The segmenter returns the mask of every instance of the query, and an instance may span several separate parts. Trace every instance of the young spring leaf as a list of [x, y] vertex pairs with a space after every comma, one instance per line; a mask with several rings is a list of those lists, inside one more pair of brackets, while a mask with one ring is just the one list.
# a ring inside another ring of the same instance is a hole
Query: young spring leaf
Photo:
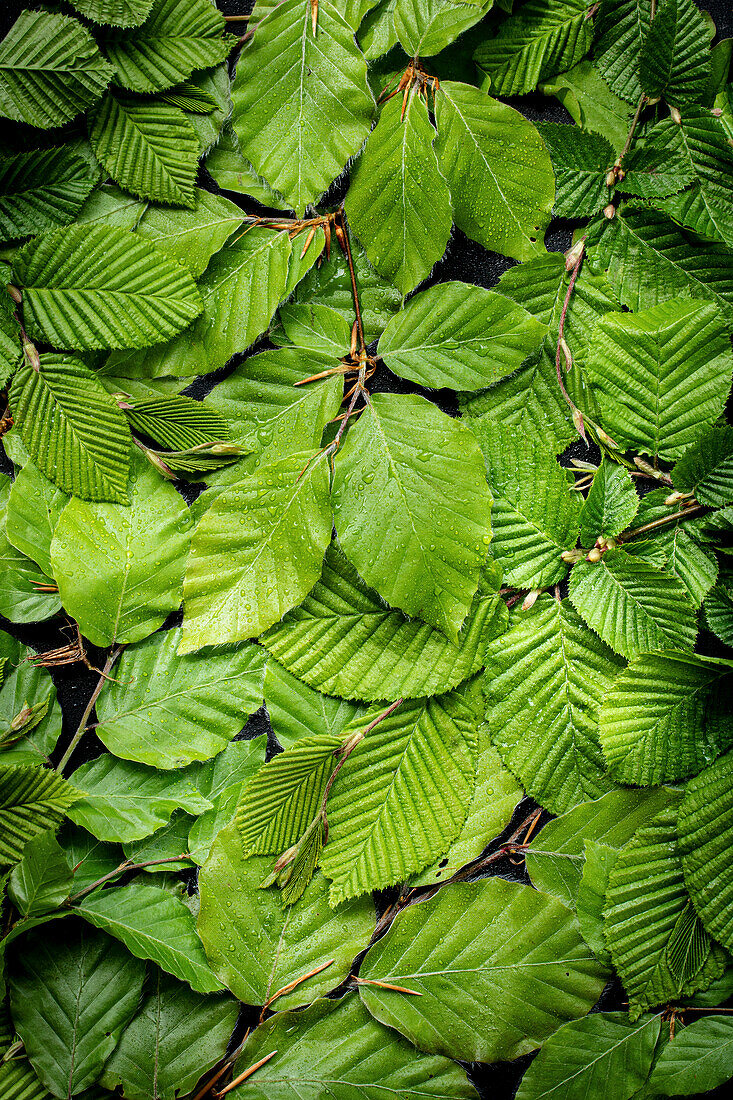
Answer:
[[204, 272], [212, 256], [221, 249], [232, 234], [242, 222], [243, 214], [240, 208], [225, 198], [197, 188], [195, 192], [195, 206], [190, 212], [150, 206], [146, 211], [134, 229], [137, 235], [152, 242], [156, 248], [183, 264], [196, 277]]
[[[369, 132], [374, 103], [366, 81], [366, 64], [353, 39], [353, 31], [329, 0], [320, 0], [315, 34], [311, 28], [312, 13], [309, 0], [284, 0], [258, 26], [253, 39], [240, 55], [233, 90], [234, 115], [233, 124], [243, 152], [260, 174], [302, 214], [307, 204], [316, 201], [361, 145]], [[279, 88], [276, 100], [271, 94], [274, 87]]]
[[136, 647], [126, 650], [116, 667], [115, 679], [105, 686], [97, 702], [97, 734], [105, 746], [118, 757], [161, 768], [179, 768], [197, 760], [206, 760], [222, 751], [261, 703], [264, 656], [255, 646], [221, 647], [212, 652], [181, 657], [175, 652], [181, 636], [179, 629], [156, 633]]
[[681, 492], [692, 492], [700, 503], [714, 507], [721, 507], [733, 501], [733, 428], [727, 425], [716, 425], [703, 433], [684, 453], [671, 472], [675, 489]]
[[479, 21], [493, 5], [494, 0], [470, 0], [466, 3], [456, 3], [451, 0], [396, 0], [393, 6], [392, 26], [399, 42], [408, 56], [426, 58], [439, 53], [465, 31]]
[[290, 209], [288, 202], [274, 191], [267, 182], [263, 180], [242, 153], [237, 136], [230, 123], [226, 122], [218, 141], [208, 154], [205, 161], [206, 169], [222, 190], [250, 196], [269, 208], [285, 211]]
[[579, 802], [605, 794], [613, 785], [606, 775], [597, 732], [597, 714], [605, 691], [609, 689], [622, 663], [587, 627], [568, 604], [543, 595], [529, 612], [520, 617], [514, 628], [488, 648], [485, 661], [484, 691], [492, 740], [506, 766], [516, 774], [529, 794], [554, 813], [563, 813]]
[[639, 499], [630, 476], [624, 468], [604, 457], [598, 470], [594, 475], [592, 485], [581, 511], [580, 519], [581, 527], [580, 536], [581, 546], [592, 547], [598, 537], [610, 537], [618, 535], [631, 525], [639, 506]]
[[608, 201], [609, 191], [606, 180], [609, 169], [614, 161], [614, 149], [606, 138], [596, 133], [584, 132], [577, 127], [548, 122], [539, 124], [538, 129], [550, 152], [555, 175], [557, 192], [553, 211], [556, 215], [569, 217], [591, 216], [604, 207]]
[[56, 829], [71, 805], [80, 798], [79, 791], [54, 772], [39, 766], [22, 766], [0, 765], [0, 867], [16, 863], [21, 859], [26, 844], [35, 836], [50, 829]]
[[325, 695], [309, 686], [288, 671], [273, 658], [269, 658], [265, 669], [264, 690], [265, 702], [273, 731], [280, 745], [285, 749], [291, 748], [302, 737], [311, 735], [313, 728], [331, 736], [340, 736], [346, 725], [366, 711], [366, 706]]
[[542, 250], [542, 240], [554, 199], [554, 178], [549, 155], [535, 127], [510, 107], [463, 83], [444, 81], [436, 95], [435, 107], [438, 132], [436, 147], [440, 167], [450, 186], [454, 220], [458, 228], [489, 250], [494, 250], [518, 260], [526, 260]]
[[375, 394], [337, 455], [333, 493], [335, 524], [345, 553], [367, 583], [392, 605], [437, 627], [455, 642], [475, 594], [490, 538], [490, 499], [478, 446], [465, 428], [419, 396]]
[[16, 907], [24, 917], [35, 916], [58, 908], [71, 891], [73, 875], [64, 853], [52, 831], [38, 834], [26, 844], [21, 861], [12, 870], [8, 886], [8, 892]]
[[331, 307], [317, 303], [301, 304], [292, 304], [283, 305], [277, 313], [283, 331], [272, 332], [269, 337], [274, 342], [286, 346], [290, 344], [334, 358], [340, 358], [348, 354], [350, 350], [352, 329], [346, 317]]
[[531, 352], [537, 348], [546, 331], [546, 327], [520, 307], [496, 293], [461, 282], [446, 282], [430, 288], [414, 296], [403, 310], [389, 322], [379, 341], [378, 353], [393, 372], [420, 385], [435, 388], [447, 387], [467, 391], [486, 387], [516, 370]]
[[380, 274], [390, 279], [404, 296], [429, 275], [434, 265], [444, 254], [452, 228], [451, 199], [446, 181], [439, 167], [433, 144], [436, 134], [419, 91], [416, 87], [411, 90], [404, 111], [401, 94], [395, 95], [384, 104], [378, 121], [355, 168], [345, 204], [349, 222], [364, 246], [367, 256]]
[[662, 1096], [687, 1096], [714, 1089], [728, 1081], [733, 1073], [733, 1022], [729, 1016], [720, 1015], [705, 1015], [693, 1020], [663, 1049], [650, 1078], [649, 1087]]
[[188, 849], [192, 859], [199, 864], [203, 864], [207, 858], [212, 844], [219, 831], [234, 820], [237, 807], [243, 789], [264, 763], [266, 738], [261, 735], [256, 738], [231, 742], [220, 754], [211, 760], [191, 767], [188, 774], [196, 787], [211, 803], [212, 808], [199, 815], [190, 826]]
[[0, 159], [0, 238], [9, 240], [37, 234], [73, 221], [97, 181], [98, 176], [85, 159], [70, 149], [35, 150]]
[[0, 116], [46, 129], [59, 126], [69, 121], [100, 98], [115, 71], [103, 58], [90, 32], [74, 19], [62, 14], [42, 11], [23, 11], [0, 44]]
[[136, 26], [144, 21], [152, 6], [153, 0], [69, 0], [71, 6], [91, 21], [102, 24], [109, 24], [122, 27]]
[[662, 0], [647, 33], [639, 58], [639, 83], [645, 95], [651, 99], [664, 98], [670, 106], [679, 107], [702, 100], [711, 76], [711, 66], [709, 46], [709, 29], [703, 16], [692, 0]]

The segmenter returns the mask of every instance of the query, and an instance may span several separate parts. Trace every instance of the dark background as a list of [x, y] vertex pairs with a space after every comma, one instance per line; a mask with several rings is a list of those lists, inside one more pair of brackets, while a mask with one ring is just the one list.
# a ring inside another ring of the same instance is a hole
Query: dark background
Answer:
[[[427, 283], [456, 279], [486, 287], [494, 286], [503, 272], [515, 262], [493, 252], [489, 252], [455, 229], [445, 256], [436, 267]], [[64, 716], [64, 731], [60, 743], [62, 752], [77, 725], [99, 677], [80, 664], [51, 670]], [[482, 1100], [511, 1100], [532, 1054], [511, 1063], [473, 1064], [467, 1068]], [[0, 627], [40, 652], [67, 644], [73, 637], [68, 622], [62, 615], [38, 625], [13, 625], [0, 616]], [[372, 391], [419, 392], [453, 415], [458, 411], [451, 391], [427, 391], [395, 376], [382, 365], [369, 384]], [[570, 116], [556, 99], [539, 94], [505, 99], [533, 121], [571, 122]], [[694, 0], [700, 9], [710, 12], [718, 30], [714, 42], [733, 36], [733, 0]], [[225, 369], [197, 381], [187, 392], [202, 398], [214, 385], [233, 370], [242, 359], [271, 345], [263, 338], [251, 350], [235, 358]], [[577, 223], [553, 218], [544, 240], [549, 251], [566, 251]], [[4, 36], [22, 9], [41, 6], [20, 0], [0, 0], [0, 36]], [[71, 760], [73, 768], [98, 754], [103, 747], [90, 732]], [[616, 981], [606, 988], [597, 1008], [611, 1010], [621, 1008], [624, 994]], [[250, 737], [266, 731], [272, 736], [264, 706], [247, 724], [242, 736]], [[253, 6], [253, 0], [216, 0], [223, 14], [247, 14]], [[525, 878], [523, 871], [504, 860], [491, 866], [491, 872], [510, 878]], [[570, 447], [564, 457], [591, 458], [595, 456], [579, 441]], [[89, 645], [88, 654], [91, 664], [101, 667], [107, 653]], [[260, 206], [230, 192], [227, 196], [250, 212], [260, 212]], [[327, 201], [340, 202], [347, 187], [340, 180], [327, 195]], [[516, 811], [509, 832], [526, 814], [533, 803], [525, 798]], [[203, 487], [178, 485], [189, 504]], [[722, 1100], [730, 1095], [727, 1085], [705, 1095]], [[13, 471], [0, 447], [0, 470], [9, 473]], [[200, 183], [217, 191], [204, 169]], [[244, 33], [246, 25], [231, 24], [234, 33]], [[241, 1024], [256, 1023], [257, 1013], [251, 1022], [246, 1009]], [[170, 626], [180, 622], [180, 612], [165, 625]], [[8, 125], [15, 141], [20, 136], [16, 127]], [[613, 1100], [613, 1092], [608, 1091], [608, 1100]], [[191, 886], [196, 882], [193, 871]]]

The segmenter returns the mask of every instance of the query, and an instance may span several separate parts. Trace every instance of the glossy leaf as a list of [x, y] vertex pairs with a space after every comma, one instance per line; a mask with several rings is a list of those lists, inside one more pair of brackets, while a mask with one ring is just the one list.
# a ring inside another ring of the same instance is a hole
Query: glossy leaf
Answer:
[[6, 522], [6, 534], [17, 549], [35, 561], [46, 575], [51, 576], [50, 544], [57, 522], [68, 500], [67, 495], [56, 487], [42, 475], [31, 462], [17, 473], [10, 493]]
[[265, 701], [273, 731], [283, 749], [289, 749], [302, 737], [317, 733], [339, 736], [348, 723], [366, 710], [365, 706], [326, 695], [312, 688], [288, 671], [277, 661], [271, 658], [267, 661], [264, 684]]
[[157, 249], [183, 264], [195, 277], [204, 273], [210, 259], [225, 243], [241, 223], [243, 215], [240, 208], [223, 197], [196, 188], [195, 197], [196, 205], [190, 213], [158, 207], [148, 207], [135, 228], [136, 234], [153, 243]]
[[700, 503], [714, 507], [724, 506], [733, 500], [733, 429], [726, 425], [714, 427], [703, 433], [699, 439], [689, 447], [677, 462], [672, 473], [675, 488], [682, 492], [692, 492]]
[[592, 484], [581, 512], [580, 520], [581, 524], [580, 541], [583, 546], [592, 546], [599, 537], [614, 537], [630, 526], [638, 510], [639, 502], [632, 479], [624, 468], [604, 458], [598, 470], [594, 475]]
[[39, 834], [27, 843], [21, 861], [14, 867], [10, 877], [8, 889], [14, 903], [23, 917], [34, 916], [57, 908], [69, 894], [73, 879], [72, 872], [62, 849], [51, 831]]
[[63, 149], [37, 150], [4, 157], [0, 162], [0, 235], [6, 240], [32, 235], [72, 222], [97, 181], [97, 175], [87, 162], [72, 150]]
[[724, 1084], [733, 1073], [733, 1023], [728, 1016], [706, 1015], [702, 1018], [694, 1020], [667, 1045], [662, 1052], [650, 1079], [650, 1086], [665, 1096], [690, 1095], [708, 1091]]

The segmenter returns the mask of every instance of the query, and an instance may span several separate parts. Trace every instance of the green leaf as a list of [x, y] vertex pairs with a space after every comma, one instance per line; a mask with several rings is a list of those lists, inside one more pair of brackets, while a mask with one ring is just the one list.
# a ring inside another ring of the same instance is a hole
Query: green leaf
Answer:
[[263, 766], [267, 739], [261, 735], [254, 738], [232, 742], [215, 758], [202, 764], [192, 766], [189, 772], [192, 781], [200, 792], [211, 802], [212, 808], [197, 817], [190, 828], [188, 848], [192, 859], [199, 864], [203, 864], [208, 856], [212, 844], [219, 831], [234, 820], [237, 806], [242, 791], [252, 777]]
[[555, 174], [557, 192], [555, 198], [554, 213], [559, 216], [570, 217], [591, 216], [604, 207], [608, 201], [609, 190], [605, 179], [614, 160], [613, 146], [605, 138], [596, 133], [584, 132], [577, 127], [553, 123], [540, 123], [538, 129], [549, 150]]
[[672, 477], [675, 489], [682, 492], [692, 492], [700, 503], [714, 507], [721, 507], [733, 501], [733, 428], [727, 425], [716, 425], [706, 431], [688, 448], [677, 462], [672, 472]]
[[55, 927], [52, 939], [44, 929], [25, 935], [14, 950], [14, 966], [9, 980], [13, 1020], [33, 1066], [45, 1086], [58, 1098], [71, 1097], [94, 1083], [136, 1009], [142, 989], [145, 968], [106, 936], [72, 923]]
[[124, 417], [96, 376], [82, 361], [73, 357], [48, 353], [40, 356], [38, 369], [26, 362], [21, 365], [14, 376], [9, 399], [18, 430], [36, 466], [64, 493], [73, 494], [86, 500], [126, 503], [128, 499], [127, 489], [130, 466], [130, 436]]
[[[597, 998], [603, 983], [602, 972], [584, 945], [572, 914], [559, 902], [528, 887], [494, 877], [478, 883], [452, 885], [399, 914], [384, 937], [371, 947], [360, 969], [360, 978], [404, 986], [423, 995], [410, 997], [368, 984], [359, 984], [360, 995], [368, 1010], [379, 1020], [394, 1028], [421, 1049], [467, 1060], [492, 1061], [510, 1059], [535, 1049], [565, 1022], [585, 1014]], [[466, 1004], [481, 1006], [481, 1011], [465, 1012]]]
[[[694, 181], [695, 174], [674, 138], [670, 142], [670, 135], [667, 125], [667, 119], [647, 131], [643, 140], [636, 142], [623, 161], [624, 176], [616, 185], [625, 193], [640, 197], [657, 199], [672, 195]], [[665, 209], [667, 202], [657, 202], [657, 206]], [[668, 202], [677, 201], [671, 198]]]
[[37, 334], [64, 349], [87, 348], [143, 347], [176, 334], [201, 312], [201, 301], [189, 273], [148, 244], [122, 229], [105, 226], [77, 225], [51, 232], [25, 245], [13, 260], [14, 279], [23, 289], [23, 312], [26, 326], [32, 334]]
[[87, 503], [73, 498], [64, 510], [56, 528], [51, 546], [51, 560], [64, 607], [77, 620], [83, 633], [93, 644], [102, 646], [139, 641], [160, 627], [170, 613], [179, 608], [186, 557], [190, 540], [191, 517], [187, 506], [171, 485], [164, 481], [143, 457], [134, 457], [129, 506]]
[[599, 537], [616, 536], [631, 525], [639, 506], [639, 499], [630, 476], [624, 468], [604, 457], [598, 470], [594, 475], [592, 485], [581, 511], [580, 519], [581, 527], [580, 537], [581, 545], [591, 547]]
[[[705, 988], [723, 969], [723, 954], [700, 928], [696, 935], [698, 946], [681, 971], [675, 963], [674, 944], [682, 931], [687, 939], [691, 909], [676, 845], [677, 825], [677, 806], [673, 804], [663, 810], [637, 833], [631, 841], [619, 854], [611, 871], [604, 914], [606, 939], [614, 965], [628, 995], [633, 1017], [646, 1007], [666, 1002]], [[692, 931], [697, 920], [693, 915]]]
[[368, 13], [359, 29], [359, 44], [368, 60], [380, 58], [395, 46], [398, 41], [396, 32], [394, 28], [394, 11], [398, 0], [380, 0], [375, 8]]
[[403, 702], [394, 713], [380, 722], [344, 762], [328, 799], [328, 840], [321, 857], [321, 868], [332, 881], [330, 903], [337, 906], [344, 899], [395, 883], [433, 863], [457, 837], [463, 825], [475, 785], [477, 744], [475, 711], [471, 702], [456, 692], [435, 698]]
[[570, 599], [590, 627], [617, 652], [628, 658], [640, 653], [663, 649], [692, 650], [697, 632], [693, 607], [681, 582], [656, 570], [645, 562], [620, 550], [606, 552], [599, 563], [580, 562], [572, 570], [570, 581]]
[[[374, 104], [366, 79], [366, 64], [353, 39], [353, 31], [329, 0], [320, 1], [315, 35], [311, 28], [311, 6], [308, 0], [284, 0], [260, 23], [253, 40], [240, 55], [233, 90], [234, 115], [232, 120], [243, 152], [258, 172], [302, 214], [307, 204], [315, 202], [358, 150], [369, 133]], [[270, 93], [277, 86], [277, 99]]]
[[335, 1099], [380, 1100], [387, 1092], [397, 1100], [476, 1100], [476, 1091], [466, 1078], [463, 1069], [447, 1058], [423, 1055], [393, 1030], [380, 1024], [371, 1017], [354, 994], [338, 1000], [320, 999], [303, 1012], [278, 1013], [261, 1025], [249, 1036], [233, 1069], [233, 1074], [239, 1074], [274, 1051], [278, 1054], [236, 1090], [236, 1100], [295, 1100], [331, 1094]]
[[242, 222], [243, 212], [236, 205], [225, 198], [197, 188], [195, 192], [195, 208], [190, 211], [170, 210], [163, 207], [148, 207], [135, 230], [136, 234], [152, 242], [155, 247], [180, 263], [195, 276], [201, 275], [205, 270], [212, 256], [219, 251]]
[[320, 354], [340, 358], [350, 352], [352, 329], [345, 317], [332, 307], [316, 303], [307, 304], [286, 304], [279, 309], [278, 315], [282, 330], [269, 334], [274, 343], [285, 345], [292, 344]]
[[478, 446], [465, 428], [420, 397], [376, 393], [349, 433], [344, 447], [338, 452], [333, 492], [335, 523], [344, 551], [367, 583], [392, 605], [435, 626], [455, 642], [478, 585], [479, 573], [491, 535], [489, 516], [490, 499]]
[[131, 29], [110, 31], [99, 37], [108, 60], [115, 68], [115, 82], [122, 87], [138, 93], [160, 92], [185, 80], [195, 71], [209, 68], [225, 60], [232, 49], [234, 39], [224, 38], [223, 33], [226, 25], [222, 16], [208, 0], [154, 0], [151, 11], [144, 23]]
[[199, 448], [203, 445], [225, 441], [231, 436], [231, 427], [224, 418], [212, 410], [207, 403], [178, 395], [162, 396], [157, 395], [146, 398], [138, 399], [120, 395], [115, 396], [126, 415], [133, 429], [148, 436], [163, 446], [182, 450]]
[[568, 71], [540, 84], [538, 90], [547, 95], [554, 95], [567, 110], [577, 125], [596, 134], [602, 134], [613, 146], [614, 154], [618, 154], [625, 142], [634, 109], [612, 92], [594, 65], [586, 59]]
[[733, 1074], [733, 1021], [727, 1016], [706, 1015], [691, 1022], [664, 1048], [650, 1078], [650, 1088], [664, 1096], [690, 1095], [709, 1091], [726, 1082]]
[[332, 525], [329, 492], [329, 471], [326, 456], [301, 451], [262, 465], [251, 474], [217, 496], [194, 532], [184, 588], [185, 615], [180, 649], [186, 653], [205, 645], [257, 637], [304, 597], [318, 578], [325, 550], [330, 542]]
[[14, 867], [10, 877], [8, 889], [14, 904], [24, 917], [33, 916], [58, 908], [69, 893], [74, 879], [65, 855], [53, 833], [49, 831], [40, 834], [29, 841], [25, 848], [21, 861]]
[[634, 659], [605, 696], [599, 719], [599, 735], [610, 773], [621, 782], [647, 786], [677, 781], [698, 772], [733, 742], [733, 721], [726, 713], [725, 697], [731, 686], [731, 669], [696, 657], [671, 654], [645, 654]]
[[577, 803], [605, 794], [613, 785], [607, 777], [597, 731], [598, 712], [605, 691], [609, 689], [622, 663], [587, 627], [568, 604], [544, 595], [510, 632], [494, 642], [486, 653], [484, 687], [491, 738], [507, 767], [516, 774], [529, 794], [554, 813], [564, 813]]
[[140, 645], [126, 651], [116, 666], [115, 678], [106, 685], [97, 702], [97, 734], [105, 746], [118, 757], [161, 768], [180, 768], [196, 760], [206, 760], [220, 752], [242, 728], [246, 718], [261, 706], [264, 655], [260, 649], [247, 645], [188, 656], [178, 656], [176, 652], [181, 632], [175, 629], [154, 634]]
[[722, 411], [730, 386], [733, 357], [721, 315], [714, 305], [675, 299], [636, 314], [609, 314], [598, 323], [587, 363], [587, 374], [597, 388], [604, 424], [608, 431], [621, 445], [667, 459], [678, 457]]
[[639, 59], [639, 82], [644, 93], [651, 99], [664, 98], [668, 104], [677, 107], [701, 100], [705, 93], [711, 74], [708, 25], [692, 0], [663, 0], [649, 28]]
[[59, 13], [36, 11], [23, 11], [0, 44], [0, 115], [44, 129], [60, 126], [69, 121], [100, 98], [113, 73], [113, 68], [104, 61], [91, 34], [75, 20]]
[[270, 869], [271, 859], [244, 857], [240, 836], [235, 826], [229, 826], [220, 833], [200, 874], [201, 905], [198, 928], [213, 970], [239, 999], [251, 1004], [262, 1004], [287, 985], [326, 963], [332, 963], [275, 1002], [275, 1011], [304, 1004], [339, 985], [348, 974], [354, 957], [368, 944], [374, 928], [375, 918], [371, 897], [347, 903], [333, 913], [327, 905], [328, 884], [322, 874], [316, 875], [295, 907], [284, 907], [278, 891], [259, 889]]
[[134, 230], [142, 215], [148, 207], [148, 203], [124, 192], [113, 183], [105, 183], [93, 191], [79, 212], [76, 218], [76, 223], [108, 225], [129, 230]]
[[384, 104], [378, 121], [355, 168], [345, 205], [350, 224], [363, 244], [368, 258], [380, 274], [390, 279], [404, 296], [429, 275], [434, 265], [444, 254], [452, 229], [451, 197], [433, 147], [436, 134], [417, 86], [410, 93], [404, 109], [401, 94], [393, 97]]
[[44, 150], [35, 150], [3, 158], [0, 162], [0, 234], [4, 240], [33, 235], [72, 222], [97, 181], [97, 174], [83, 158], [67, 148]]
[[695, 522], [683, 517], [675, 522], [669, 522], [670, 517], [679, 506], [675, 504], [669, 505], [664, 503], [668, 496], [668, 490], [660, 489], [646, 494], [641, 501], [635, 522], [640, 525], [663, 518], [667, 521], [664, 527], [649, 533], [649, 538], [645, 542], [633, 540], [627, 544], [632, 553], [678, 578], [684, 586], [695, 608], [699, 607], [703, 599], [716, 580], [718, 569], [716, 558], [701, 545], [702, 534], [699, 519]]
[[494, 0], [469, 0], [465, 3], [442, 0], [398, 0], [394, 5], [393, 27], [399, 41], [408, 56], [426, 58], [439, 53], [465, 31], [479, 21], [493, 5]]
[[52, 579], [43, 573], [32, 561], [19, 551], [8, 541], [2, 524], [0, 528], [0, 568], [3, 578], [3, 583], [0, 587], [0, 613], [11, 622], [21, 623], [42, 621], [54, 615], [60, 610], [61, 604], [56, 592], [39, 589], [39, 586], [53, 585]]
[[487, 248], [519, 260], [527, 260], [542, 250], [542, 240], [554, 199], [554, 179], [549, 155], [535, 127], [513, 109], [466, 84], [443, 81], [435, 103], [438, 136], [436, 147], [439, 163], [451, 190], [455, 224], [468, 236]]
[[491, 514], [493, 533], [492, 555], [503, 568], [505, 582], [520, 587], [546, 587], [562, 580], [567, 572], [567, 566], [560, 556], [563, 550], [573, 547], [577, 542], [579, 522], [579, 500], [569, 490], [567, 481], [551, 450], [537, 436], [528, 440], [520, 430], [505, 427], [488, 416], [470, 418], [466, 423], [479, 442], [486, 465], [489, 486], [493, 499]]
[[614, 93], [631, 103], [636, 103], [643, 92], [639, 80], [639, 59], [652, 19], [653, 0], [603, 0], [595, 20], [594, 37], [595, 62], [604, 78]]
[[585, 0], [530, 0], [522, 8], [519, 14], [508, 19], [500, 28], [498, 34], [479, 45], [474, 54], [475, 61], [490, 77], [492, 91], [498, 95], [509, 96], [534, 91], [539, 81], [570, 68], [579, 62], [589, 52], [592, 41], [592, 23], [587, 17], [587, 6]]
[[68, 815], [76, 824], [83, 826], [97, 838], [104, 841], [132, 841], [148, 836], [167, 822], [175, 809], [180, 808], [194, 814], [203, 812], [211, 808], [209, 800], [201, 795], [188, 778], [171, 776], [148, 767], [116, 759], [108, 753], [80, 766], [74, 774], [74, 781], [84, 793]]
[[332, 695], [369, 701], [439, 694], [453, 687], [477, 671], [484, 663], [487, 644], [506, 628], [507, 617], [503, 602], [489, 585], [482, 583], [454, 646], [442, 633], [389, 607], [373, 590], [367, 587], [334, 542], [327, 551], [320, 580], [299, 607], [289, 613], [263, 637], [262, 642], [287, 669], [311, 686]]
[[660, 1028], [660, 1016], [644, 1016], [634, 1022], [623, 1012], [600, 1012], [566, 1024], [549, 1038], [525, 1074], [516, 1095], [518, 1100], [546, 1100], [560, 1096], [565, 1100], [588, 1100], [611, 1084], [614, 1091], [614, 1100], [627, 1100], [643, 1086], [650, 1071]]
[[288, 671], [274, 659], [270, 658], [265, 669], [264, 689], [265, 701], [273, 732], [283, 749], [291, 748], [297, 741], [317, 730], [330, 736], [339, 736], [347, 724], [367, 710], [365, 706], [325, 695], [310, 687]]
[[109, 92], [89, 117], [89, 140], [96, 157], [115, 181], [122, 187], [141, 197], [178, 206], [191, 207], [195, 205], [195, 182], [200, 148], [196, 132], [188, 118], [180, 109], [155, 99], [145, 100], [118, 92]]
[[544, 326], [522, 308], [493, 292], [461, 282], [441, 283], [414, 296], [403, 311], [395, 315], [380, 338], [377, 352], [394, 373], [426, 387], [471, 390], [488, 386], [520, 367], [530, 352], [536, 349], [546, 330]]
[[143, 22], [150, 10], [153, 0], [69, 0], [72, 6], [84, 16], [94, 22], [119, 26], [134, 26]]
[[253, 228], [221, 249], [213, 258], [199, 284], [204, 310], [193, 326], [173, 341], [152, 348], [144, 354], [129, 352], [112, 356], [108, 363], [112, 370], [135, 377], [181, 377], [212, 372], [224, 366], [234, 354], [246, 350], [267, 327], [285, 292], [291, 246], [287, 232], [274, 232], [269, 229]]
[[16, 1056], [0, 1064], [0, 1088], [7, 1100], [48, 1100], [51, 1094], [45, 1088], [34, 1071], [27, 1059]]
[[48, 481], [30, 462], [17, 473], [9, 497], [6, 521], [6, 534], [10, 542], [22, 553], [33, 559], [47, 576], [51, 576], [50, 544], [57, 522], [68, 500], [68, 496]]
[[26, 844], [37, 835], [50, 829], [56, 829], [71, 805], [80, 798], [80, 792], [55, 773], [40, 766], [16, 766], [0, 765], [0, 865], [16, 864], [21, 858]]
[[659, 148], [664, 150], [669, 158], [670, 152], [681, 162], [686, 179], [692, 182], [692, 187], [684, 192], [673, 196], [658, 205], [677, 222], [702, 236], [733, 245], [733, 183], [729, 180], [733, 167], [733, 155], [724, 129], [708, 110], [688, 104], [684, 110], [684, 118], [677, 124], [670, 117], [657, 125]]
[[710, 630], [714, 633], [728, 646], [733, 645], [733, 592], [729, 586], [717, 585], [710, 592], [705, 601], [704, 607], [705, 613], [705, 619]]
[[[9, 658], [5, 670], [5, 680], [0, 697], [0, 730], [4, 735], [11, 729], [11, 745], [5, 747], [2, 759], [4, 764], [46, 763], [61, 733], [62, 727], [62, 715], [56, 699], [56, 690], [46, 669], [33, 662], [34, 652], [23, 647], [16, 658]], [[22, 739], [16, 740], [18, 718], [25, 713], [27, 717], [21, 724]]]
[[688, 782], [680, 809], [678, 827], [685, 882], [695, 907], [707, 931], [729, 950], [733, 945], [733, 878], [731, 874], [729, 857], [731, 837], [733, 830], [733, 754], [729, 752]]
[[222, 986], [208, 965], [202, 945], [196, 933], [195, 920], [189, 908], [180, 897], [154, 886], [133, 884], [112, 890], [102, 890], [90, 895], [75, 906], [75, 911], [90, 923], [118, 939], [138, 958], [151, 960], [167, 972], [187, 983], [197, 992], [206, 993], [220, 990]]
[[166, 975], [158, 973], [153, 980], [151, 988], [106, 1065], [101, 1080], [102, 1086], [111, 1089], [121, 1086], [128, 1100], [148, 1100], [152, 1096], [162, 1100], [172, 1100], [193, 1090], [198, 1080], [223, 1058], [238, 1015], [238, 1006], [231, 997], [203, 997]]
[[599, 962], [611, 972], [613, 963], [605, 941], [603, 913], [610, 874], [618, 855], [618, 849], [604, 843], [595, 841], [586, 841], [584, 848], [585, 860], [582, 866], [582, 874], [575, 901], [575, 907], [581, 932], [584, 939], [594, 953]]
[[263, 205], [278, 210], [290, 210], [286, 200], [275, 192], [257, 173], [252, 165], [242, 154], [237, 136], [230, 123], [226, 122], [218, 141], [208, 154], [205, 163], [207, 170], [221, 189], [253, 197]]

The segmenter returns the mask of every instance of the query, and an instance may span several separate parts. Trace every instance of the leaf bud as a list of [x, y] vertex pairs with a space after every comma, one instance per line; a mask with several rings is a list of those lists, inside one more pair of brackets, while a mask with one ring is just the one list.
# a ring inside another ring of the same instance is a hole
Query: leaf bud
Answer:
[[611, 449], [618, 450], [620, 446], [599, 426], [595, 424], [595, 430], [599, 441]]
[[669, 496], [664, 499], [664, 505], [673, 506], [688, 498], [690, 494], [682, 493], [678, 491], [673, 491]]
[[614, 205], [609, 203], [604, 209], [603, 213], [606, 219], [611, 220], [614, 218], [616, 211]]
[[574, 406], [573, 408], [572, 415], [573, 424], [587, 446], [588, 444], [588, 439], [585, 431], [583, 415], [580, 409]]
[[540, 595], [541, 591], [540, 589], [534, 589], [529, 592], [522, 603], [521, 608], [523, 611], [527, 611], [531, 609]]
[[670, 116], [677, 125], [681, 124], [682, 118], [679, 110], [674, 107], [670, 107]]
[[606, 178], [606, 187], [610, 188], [614, 187], [616, 183], [616, 174], [613, 168], [608, 171]]
[[597, 563], [601, 560], [602, 552], [598, 547], [592, 548], [587, 555], [586, 560], [592, 563]]
[[22, 304], [22, 293], [18, 287], [12, 284], [8, 283], [6, 288], [12, 300], [17, 304]]
[[586, 240], [582, 238], [575, 243], [565, 254], [565, 261], [566, 271], [571, 272], [576, 265], [583, 254]]
[[563, 551], [560, 556], [562, 560], [569, 564], [574, 564], [581, 560], [584, 556], [584, 551], [577, 549]]

